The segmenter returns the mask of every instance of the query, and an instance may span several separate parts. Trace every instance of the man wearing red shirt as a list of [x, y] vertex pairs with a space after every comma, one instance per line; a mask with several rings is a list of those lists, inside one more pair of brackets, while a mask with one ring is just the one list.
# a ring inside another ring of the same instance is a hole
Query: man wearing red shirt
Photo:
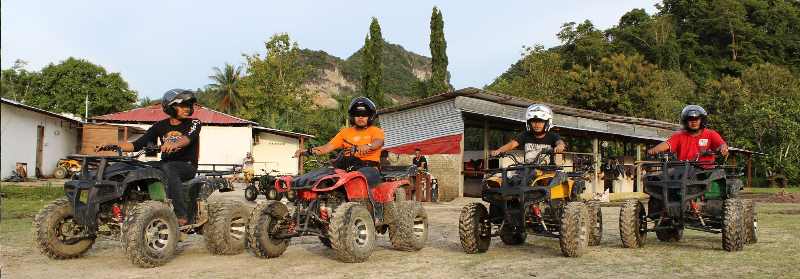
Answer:
[[681, 111], [681, 123], [683, 126], [683, 130], [677, 132], [670, 137], [667, 141], [663, 142], [648, 150], [648, 154], [654, 155], [661, 152], [669, 151], [675, 153], [679, 160], [696, 160], [713, 163], [715, 160], [715, 155], [699, 156], [706, 151], [719, 151], [721, 155], [728, 157], [728, 146], [722, 138], [716, 131], [706, 128], [707, 120], [707, 113], [702, 107], [695, 105], [688, 105]]

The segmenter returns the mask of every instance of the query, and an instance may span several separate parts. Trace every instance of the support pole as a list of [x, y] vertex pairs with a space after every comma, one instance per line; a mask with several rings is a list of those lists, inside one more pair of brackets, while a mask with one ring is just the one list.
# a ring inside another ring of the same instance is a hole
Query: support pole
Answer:
[[489, 138], [488, 121], [484, 119], [483, 124], [483, 171], [484, 171], [489, 168], [488, 167], [489, 147], [489, 142], [488, 144]]
[[636, 188], [635, 192], [643, 192], [643, 185], [642, 174], [641, 176], [642, 170], [641, 163], [639, 163], [642, 159], [642, 153], [643, 145], [641, 144], [636, 144], [636, 151], [635, 170]]
[[599, 144], [599, 139], [595, 137], [595, 138], [592, 139], [592, 143], [594, 160], [594, 176], [593, 180], [592, 191], [593, 193], [597, 193], [599, 192], [598, 188], [599, 178], [599, 171], [601, 164], [601, 160]]
[[752, 187], [752, 153], [748, 153], [747, 158], [747, 187]]

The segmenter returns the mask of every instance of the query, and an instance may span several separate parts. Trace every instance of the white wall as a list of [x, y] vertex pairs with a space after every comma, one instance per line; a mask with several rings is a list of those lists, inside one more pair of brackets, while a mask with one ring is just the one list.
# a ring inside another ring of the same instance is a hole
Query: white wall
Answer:
[[199, 164], [241, 164], [247, 153], [251, 151], [252, 143], [252, 127], [212, 126], [203, 126], [200, 135], [200, 145]]
[[254, 168], [256, 174], [262, 174], [261, 169], [272, 170], [277, 170], [283, 174], [298, 174], [298, 159], [292, 157], [297, 149], [299, 149], [299, 139], [263, 132], [258, 132], [257, 135], [259, 138], [257, 143], [253, 145], [253, 156], [255, 161]]
[[43, 175], [50, 176], [54, 172], [58, 160], [72, 154], [77, 153], [79, 130], [74, 122], [6, 104], [2, 104], [0, 108], [0, 117], [1, 121], [0, 130], [0, 176], [4, 178], [9, 177], [17, 162], [27, 163], [28, 177], [35, 177], [37, 134], [37, 126], [44, 126], [43, 158], [41, 171]]

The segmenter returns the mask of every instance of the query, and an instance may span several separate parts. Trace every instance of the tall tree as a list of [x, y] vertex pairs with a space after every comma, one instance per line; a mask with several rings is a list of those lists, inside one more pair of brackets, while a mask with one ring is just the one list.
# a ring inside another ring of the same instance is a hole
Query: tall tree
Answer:
[[383, 76], [382, 75], [382, 67], [383, 49], [384, 41], [381, 33], [381, 29], [379, 24], [377, 18], [373, 17], [370, 25], [369, 34], [365, 39], [364, 54], [362, 57], [363, 68], [362, 66], [362, 89], [365, 95], [381, 106], [388, 104], [384, 97], [382, 85]]
[[299, 48], [296, 42], [292, 42], [288, 34], [280, 33], [272, 36], [265, 44], [266, 53], [263, 57], [259, 54], [245, 55], [247, 62], [247, 74], [241, 81], [241, 93], [246, 102], [244, 107], [239, 114], [245, 118], [256, 121], [264, 125], [280, 129], [295, 130], [301, 127], [306, 113], [311, 107], [311, 99], [307, 91], [302, 86], [309, 72], [308, 67], [303, 65], [299, 58]]
[[446, 52], [446, 42], [443, 29], [444, 25], [442, 14], [438, 8], [434, 6], [432, 12], [430, 23], [430, 43], [429, 43], [432, 59], [432, 71], [430, 89], [430, 93], [437, 94], [450, 90], [447, 73], [448, 59]]
[[117, 73], [109, 73], [102, 67], [85, 60], [70, 57], [58, 64], [50, 64], [42, 69], [39, 76], [31, 86], [31, 90], [25, 97], [25, 103], [31, 105], [56, 112], [67, 112], [83, 116], [85, 112], [85, 97], [89, 99], [89, 117], [121, 111], [133, 108], [137, 100], [137, 93], [129, 88], [127, 82]]
[[227, 113], [234, 113], [241, 109], [244, 104], [239, 90], [240, 82], [242, 77], [241, 72], [243, 68], [226, 63], [225, 62], [224, 69], [215, 66], [213, 69], [215, 73], [209, 77], [214, 83], [208, 85], [209, 89], [213, 95], [216, 102], [217, 108]]

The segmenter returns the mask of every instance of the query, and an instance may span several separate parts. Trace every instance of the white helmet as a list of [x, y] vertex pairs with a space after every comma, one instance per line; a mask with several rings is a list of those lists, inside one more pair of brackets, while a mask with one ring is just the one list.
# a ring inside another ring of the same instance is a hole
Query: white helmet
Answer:
[[530, 125], [530, 120], [535, 119], [540, 119], [545, 121], [544, 131], [547, 132], [551, 127], [553, 114], [551, 109], [547, 106], [542, 104], [533, 104], [527, 108], [525, 115], [526, 125], [526, 130], [532, 131], [532, 127]]

